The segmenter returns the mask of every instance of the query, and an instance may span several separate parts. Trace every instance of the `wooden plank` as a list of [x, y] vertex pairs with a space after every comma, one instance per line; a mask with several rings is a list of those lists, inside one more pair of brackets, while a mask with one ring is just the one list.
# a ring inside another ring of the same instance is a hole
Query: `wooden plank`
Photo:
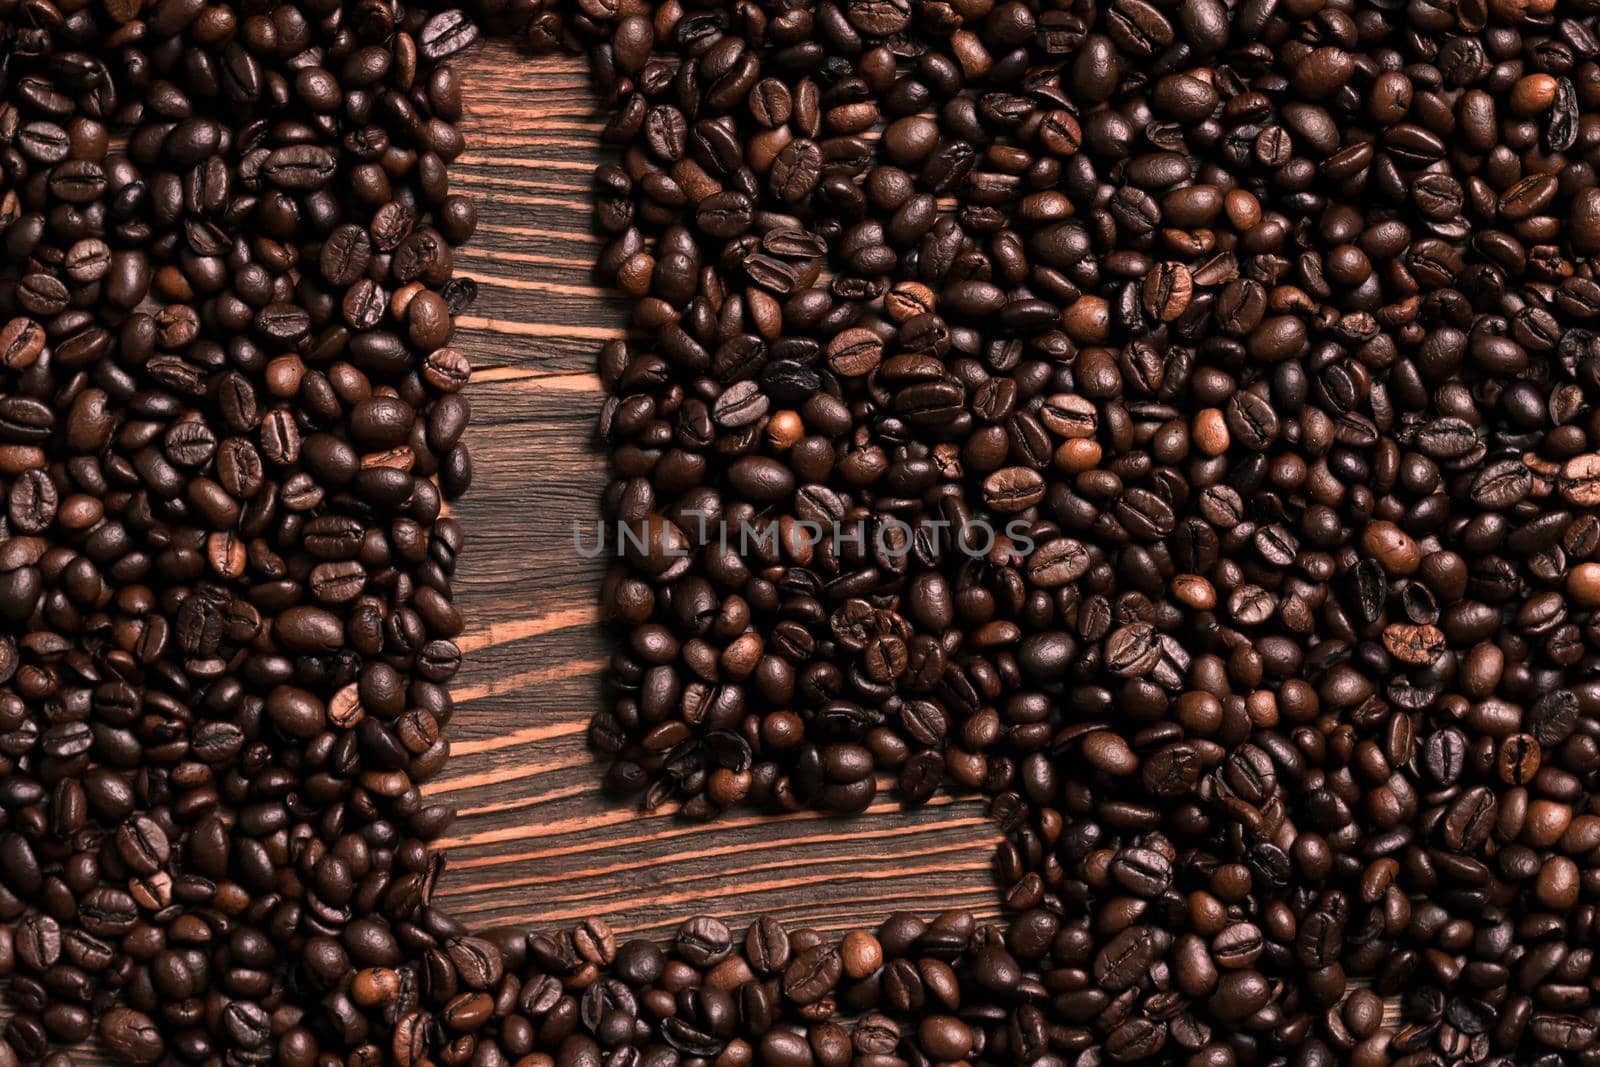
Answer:
[[602, 700], [601, 674], [610, 650], [594, 604], [604, 561], [582, 559], [573, 546], [573, 523], [593, 524], [605, 482], [605, 458], [592, 439], [594, 420], [603, 399], [592, 366], [602, 340], [626, 335], [626, 304], [593, 285], [590, 265], [601, 244], [590, 232], [589, 187], [593, 166], [610, 157], [599, 144], [600, 119], [579, 57], [523, 57], [493, 41], [459, 63], [465, 85], [467, 150], [452, 170], [452, 187], [477, 199], [479, 235], [457, 258], [459, 270], [480, 283], [480, 299], [461, 320], [456, 342], [478, 369], [470, 389], [475, 485], [452, 509], [467, 530], [457, 601], [468, 621], [466, 664], [457, 682], [458, 711], [449, 728], [455, 755], [427, 792], [460, 805], [438, 899], [470, 923], [555, 925], [598, 914], [624, 932], [663, 936], [690, 914], [713, 913], [738, 926], [765, 909], [795, 923], [837, 929], [878, 922], [892, 911], [965, 907], [993, 915], [998, 904], [989, 873], [996, 836], [979, 800], [943, 801], [907, 813], [886, 789], [867, 813], [845, 821], [807, 813], [774, 817], [741, 810], [708, 825], [685, 822], [667, 811], [645, 814], [600, 795], [600, 767], [587, 752], [584, 727]]

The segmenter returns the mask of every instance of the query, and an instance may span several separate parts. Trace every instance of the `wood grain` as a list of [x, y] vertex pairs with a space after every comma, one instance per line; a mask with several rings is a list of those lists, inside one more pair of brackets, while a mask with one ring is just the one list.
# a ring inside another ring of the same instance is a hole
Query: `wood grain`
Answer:
[[600, 343], [627, 334], [624, 300], [592, 285], [591, 263], [601, 244], [590, 232], [589, 191], [592, 170], [602, 159], [599, 118], [581, 58], [523, 56], [493, 41], [459, 62], [466, 89], [468, 150], [452, 169], [452, 188], [475, 197], [481, 221], [476, 239], [457, 255], [457, 270], [480, 283], [479, 299], [461, 321], [456, 343], [472, 360], [474, 486], [453, 509], [467, 532], [457, 600], [468, 621], [466, 665], [457, 681], [452, 760], [427, 791], [460, 805], [439, 900], [469, 923], [556, 925], [587, 915], [601, 915], [621, 931], [662, 937], [689, 915], [711, 912], [739, 927], [761, 910], [829, 930], [876, 923], [892, 911], [964, 907], [992, 915], [998, 904], [989, 871], [996, 835], [978, 799], [943, 800], [905, 812], [887, 790], [867, 813], [844, 821], [810, 814], [770, 817], [740, 811], [708, 825], [687, 823], [666, 810], [647, 815], [603, 797], [585, 738], [586, 722], [602, 700], [601, 675], [610, 650], [594, 604], [604, 562], [584, 559], [574, 548], [573, 523], [591, 532], [605, 478], [605, 458], [593, 441], [594, 418], [604, 398], [592, 369]]

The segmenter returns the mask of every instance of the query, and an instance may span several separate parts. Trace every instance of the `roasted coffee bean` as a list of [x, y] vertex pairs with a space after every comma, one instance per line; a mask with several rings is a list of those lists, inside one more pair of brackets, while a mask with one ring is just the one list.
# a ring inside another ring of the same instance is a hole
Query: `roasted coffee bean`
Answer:
[[821, 944], [801, 951], [784, 970], [782, 976], [782, 990], [786, 998], [802, 1006], [816, 1003], [831, 992], [843, 974], [843, 962], [839, 951], [831, 945]]
[[334, 230], [323, 244], [320, 257], [320, 270], [329, 284], [337, 286], [350, 286], [363, 276], [371, 259], [371, 247], [366, 230], [356, 224], [345, 224]]
[[261, 174], [269, 182], [283, 189], [300, 190], [314, 190], [322, 188], [332, 179], [336, 169], [334, 157], [329, 150], [320, 146], [303, 144], [274, 149], [261, 164]]
[[[348, 0], [260, 6], [24, 0], [8, 19], [0, 92], [0, 461], [0, 795], [0, 966], [14, 1004], [1, 1047], [30, 1062], [94, 1033], [117, 1062], [492, 1064], [845, 1063], [1588, 1063], [1596, 1056], [1592, 928], [1600, 530], [1595, 159], [1597, 19], [1591, 4], [1155, 3], [948, 5], [866, 0], [796, 6], [485, 3], [466, 10]], [[850, 813], [873, 804], [883, 775], [914, 805], [945, 789], [988, 793], [1007, 925], [956, 912], [830, 936], [763, 916], [741, 941], [717, 919], [691, 919], [664, 950], [588, 922], [566, 932], [469, 931], [434, 902], [450, 806], [422, 789], [444, 764], [464, 619], [450, 591], [463, 533], [443, 507], [469, 486], [470, 339], [455, 332], [478, 287], [453, 265], [480, 220], [451, 183], [467, 89], [447, 61], [479, 39], [479, 22], [530, 47], [585, 50], [619, 156], [595, 172], [596, 273], [628, 299], [635, 327], [598, 357], [613, 481], [599, 510], [618, 526], [602, 604], [618, 632], [607, 699], [589, 730], [614, 791], [703, 820], [737, 805]]]
[[0, 332], [0, 362], [12, 370], [22, 370], [32, 365], [43, 352], [46, 342], [45, 332], [38, 322], [30, 318], [19, 317], [10, 320]]

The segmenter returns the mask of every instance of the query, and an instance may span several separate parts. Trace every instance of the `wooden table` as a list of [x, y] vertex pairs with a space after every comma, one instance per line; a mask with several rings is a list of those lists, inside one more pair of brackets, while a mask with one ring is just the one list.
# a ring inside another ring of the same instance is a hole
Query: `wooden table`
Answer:
[[664, 810], [647, 815], [600, 794], [601, 767], [586, 748], [586, 723], [602, 701], [601, 678], [610, 648], [595, 607], [603, 560], [584, 560], [574, 548], [574, 522], [592, 536], [606, 474], [592, 428], [603, 397], [592, 368], [601, 343], [626, 334], [626, 304], [617, 294], [594, 287], [591, 266], [600, 244], [590, 231], [590, 175], [602, 156], [598, 107], [582, 58], [521, 56], [504, 42], [490, 42], [460, 61], [469, 111], [463, 127], [470, 149], [452, 169], [454, 188], [475, 198], [481, 221], [476, 239], [457, 255], [457, 270], [480, 283], [478, 303], [460, 318], [456, 343], [477, 368], [470, 389], [475, 485], [454, 508], [468, 535], [458, 575], [458, 602], [468, 621], [466, 665], [457, 680], [452, 760], [427, 791], [459, 805], [439, 900], [469, 923], [557, 926], [588, 915], [602, 916], [620, 931], [666, 937], [688, 915], [714, 913], [740, 931], [756, 913], [770, 910], [793, 924], [835, 929], [875, 923], [896, 909], [929, 913], [958, 906], [993, 915], [998, 903], [990, 872], [995, 836], [980, 799], [938, 800], [921, 810], [903, 811], [887, 789], [866, 814], [847, 820], [807, 814], [772, 817], [741, 809], [709, 825], [691, 824]]

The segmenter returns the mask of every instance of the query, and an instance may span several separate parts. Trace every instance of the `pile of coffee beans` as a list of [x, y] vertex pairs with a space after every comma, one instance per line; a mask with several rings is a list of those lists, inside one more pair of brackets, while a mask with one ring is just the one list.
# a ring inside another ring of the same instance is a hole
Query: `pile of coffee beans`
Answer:
[[[1600, 1066], [1600, 314], [1600, 0], [526, 0], [481, 0], [473, 13], [393, 0], [0, 0], [0, 974], [10, 977], [0, 1062], [71, 1062], [54, 1048], [96, 1036], [117, 1063], [569, 1067], [1087, 1067], [1134, 1062], [1240, 1067]], [[469, 486], [467, 356], [451, 346], [454, 319], [477, 292], [451, 265], [477, 218], [449, 183], [463, 91], [447, 60], [477, 40], [479, 24], [532, 46], [587, 51], [620, 161], [595, 173], [600, 278], [629, 296], [637, 338], [600, 353], [618, 554], [602, 595], [618, 633], [611, 702], [590, 729], [613, 792], [704, 819], [736, 804], [858, 812], [891, 776], [903, 801], [981, 790], [1007, 837], [996, 860], [1008, 921], [898, 915], [837, 940], [762, 918], [741, 939], [715, 918], [689, 921], [666, 949], [587, 923], [563, 932], [470, 931], [430, 903], [451, 811], [418, 791], [444, 765], [462, 620], [450, 592], [463, 535], [442, 504]]]

